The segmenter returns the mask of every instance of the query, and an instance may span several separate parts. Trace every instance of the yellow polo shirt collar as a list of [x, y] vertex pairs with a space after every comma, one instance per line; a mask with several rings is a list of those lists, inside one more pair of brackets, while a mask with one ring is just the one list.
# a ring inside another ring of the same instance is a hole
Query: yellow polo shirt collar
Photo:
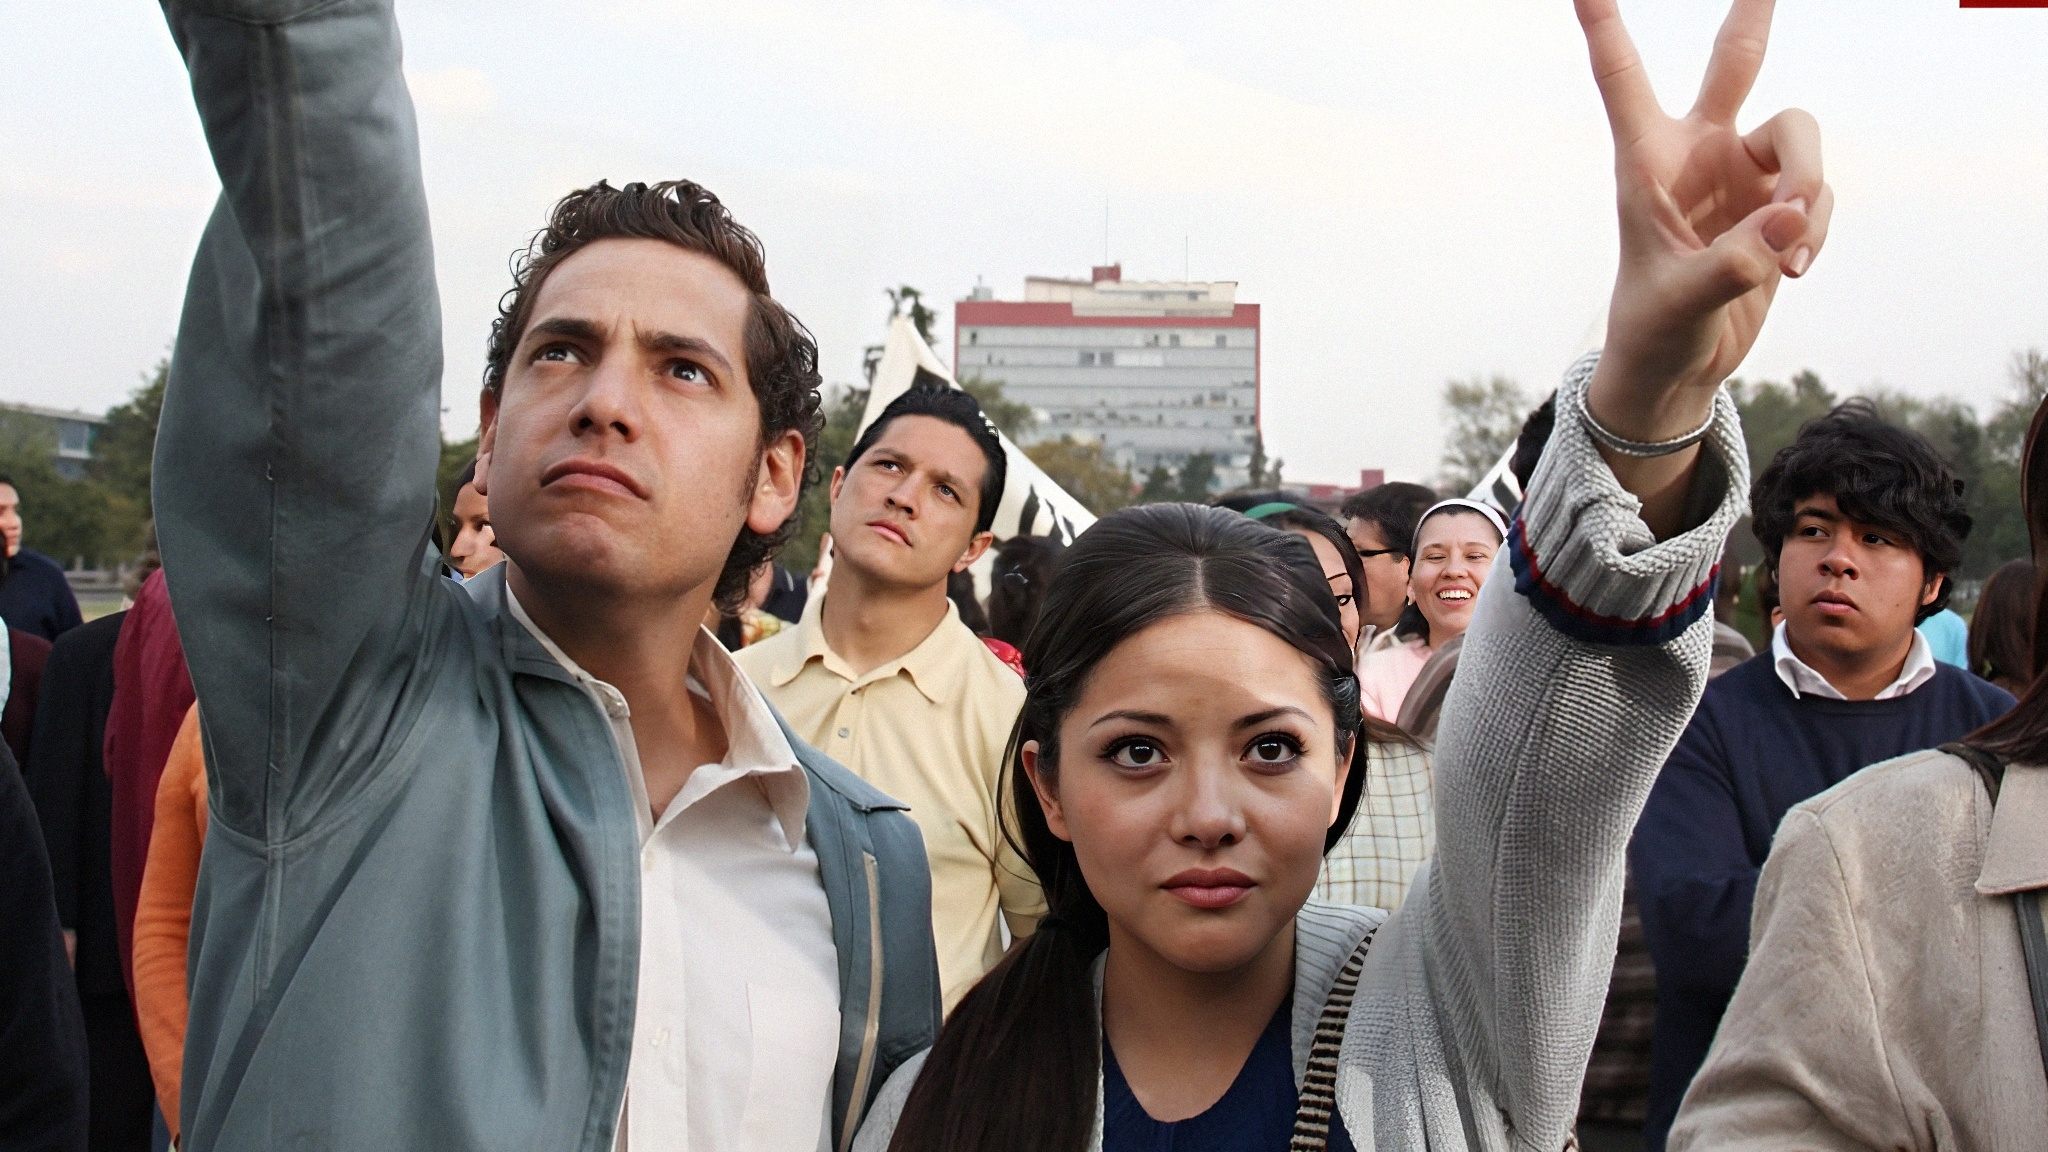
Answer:
[[799, 641], [795, 652], [777, 664], [769, 678], [774, 688], [786, 687], [815, 659], [828, 671], [857, 687], [905, 674], [920, 694], [933, 704], [946, 704], [956, 695], [963, 678], [963, 660], [975, 655], [968, 646], [981, 647], [981, 640], [959, 623], [958, 608], [948, 600], [946, 614], [919, 644], [903, 656], [858, 675], [827, 643], [821, 624], [825, 593], [809, 597], [797, 627]]

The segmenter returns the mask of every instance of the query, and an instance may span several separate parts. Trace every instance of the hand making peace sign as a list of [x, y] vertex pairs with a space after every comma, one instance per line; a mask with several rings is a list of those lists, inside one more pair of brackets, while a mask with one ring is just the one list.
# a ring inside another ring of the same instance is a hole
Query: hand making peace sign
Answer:
[[[1754, 344], [1782, 277], [1804, 275], [1823, 245], [1835, 197], [1822, 178], [1820, 132], [1814, 117], [1800, 110], [1782, 111], [1745, 136], [1734, 124], [1763, 63], [1775, 0], [1735, 0], [1717, 41], [1697, 102], [1681, 119], [1663, 112], [1617, 9], [1617, 0], [1575, 0], [1615, 142], [1621, 252], [1604, 352], [1588, 401], [1597, 420], [1625, 438], [1654, 442], [1683, 435], [1706, 419], [1715, 388], [1738, 367]], [[1691, 453], [1683, 460], [1627, 466], [1633, 471], [1690, 467]], [[1628, 487], [1648, 497], [1642, 486], [1623, 477]]]

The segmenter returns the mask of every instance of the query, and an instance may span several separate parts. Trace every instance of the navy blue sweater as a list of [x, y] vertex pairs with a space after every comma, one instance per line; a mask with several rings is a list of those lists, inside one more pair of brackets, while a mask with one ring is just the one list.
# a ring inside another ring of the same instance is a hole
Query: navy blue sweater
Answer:
[[81, 613], [62, 568], [47, 556], [24, 547], [7, 562], [5, 576], [0, 578], [0, 618], [9, 626], [53, 642], [65, 632], [81, 623]]
[[1778, 825], [1788, 810], [1866, 766], [1957, 739], [2007, 711], [2015, 703], [2008, 693], [1963, 670], [1939, 664], [1935, 677], [1904, 697], [1875, 701], [1841, 701], [1794, 695], [1778, 677], [1768, 650], [1709, 683], [1698, 710], [1657, 780], [1634, 834], [1629, 853], [1645, 938], [1656, 968], [1657, 997], [1646, 1146], [1661, 1152], [1686, 1087], [1701, 1065], [1745, 965], [1755, 887]]

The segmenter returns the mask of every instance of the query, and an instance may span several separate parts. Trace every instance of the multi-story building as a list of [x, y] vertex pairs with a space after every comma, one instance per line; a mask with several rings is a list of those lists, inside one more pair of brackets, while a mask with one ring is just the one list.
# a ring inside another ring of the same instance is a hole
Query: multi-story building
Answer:
[[1236, 282], [1123, 281], [1120, 264], [1095, 267], [1089, 281], [1028, 277], [1023, 301], [997, 301], [988, 288], [976, 288], [970, 298], [956, 302], [954, 365], [956, 376], [1001, 380], [1007, 398], [1031, 405], [1041, 416], [1033, 438], [1066, 436], [1101, 442], [1111, 458], [1140, 478], [1158, 464], [1177, 467], [1194, 453], [1213, 457], [1221, 487], [1245, 481], [1260, 424], [1260, 305], [1236, 302]]
[[53, 460], [59, 473], [69, 479], [77, 479], [83, 476], [99, 431], [105, 422], [104, 417], [78, 411], [50, 408], [32, 404], [0, 401], [0, 425], [16, 423], [35, 434], [45, 432], [53, 442]]

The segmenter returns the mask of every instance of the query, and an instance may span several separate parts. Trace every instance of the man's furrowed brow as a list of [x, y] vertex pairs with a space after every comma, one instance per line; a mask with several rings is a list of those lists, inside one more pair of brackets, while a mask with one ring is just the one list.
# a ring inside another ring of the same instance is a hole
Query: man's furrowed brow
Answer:
[[643, 347], [652, 352], [696, 356], [709, 362], [711, 366], [727, 374], [732, 373], [733, 368], [729, 360], [716, 348], [708, 342], [699, 338], [656, 330], [645, 334], [641, 341]]
[[1838, 510], [1818, 504], [1804, 503], [1795, 506], [1794, 519], [1813, 519], [1828, 523], [1837, 523], [1845, 518]]
[[528, 336], [550, 336], [586, 342], [602, 341], [604, 330], [594, 321], [573, 317], [550, 317], [535, 322], [528, 328]]

